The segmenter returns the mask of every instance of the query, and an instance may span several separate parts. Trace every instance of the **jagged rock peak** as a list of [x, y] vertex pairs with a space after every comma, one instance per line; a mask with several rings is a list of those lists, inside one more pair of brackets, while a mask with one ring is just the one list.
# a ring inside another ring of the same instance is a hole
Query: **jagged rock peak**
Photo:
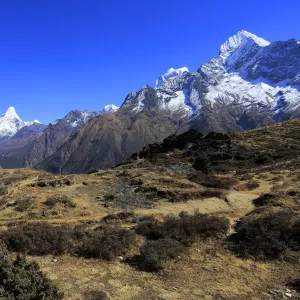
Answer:
[[175, 68], [170, 68], [164, 75], [160, 75], [158, 79], [157, 78], [155, 87], [158, 88], [167, 82], [167, 80], [173, 77], [181, 75], [187, 72], [189, 72], [189, 69], [186, 67], [181, 67], [183, 68], [173, 69]]
[[259, 37], [254, 34], [251, 33], [244, 30], [241, 31], [239, 31], [236, 35], [232, 36], [221, 46], [220, 51], [220, 56], [224, 57], [225, 58], [238, 48], [250, 42], [256, 44], [261, 47], [265, 47], [271, 44], [270, 43], [264, 39]]

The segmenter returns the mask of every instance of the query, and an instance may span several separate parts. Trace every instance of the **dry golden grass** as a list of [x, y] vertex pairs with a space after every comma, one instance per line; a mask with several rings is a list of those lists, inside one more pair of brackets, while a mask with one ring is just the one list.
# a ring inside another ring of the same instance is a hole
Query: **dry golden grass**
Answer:
[[[65, 299], [84, 299], [84, 292], [94, 290], [105, 291], [111, 299], [130, 299], [135, 300], [146, 299], [234, 299], [262, 299], [267, 291], [271, 289], [284, 289], [285, 285], [289, 279], [299, 276], [300, 266], [293, 261], [289, 262], [275, 262], [263, 263], [237, 258], [223, 247], [221, 242], [209, 241], [195, 243], [190, 249], [189, 253], [169, 263], [164, 271], [157, 274], [142, 272], [121, 261], [106, 262], [93, 259], [85, 259], [74, 256], [64, 255], [55, 258], [48, 256], [30, 258], [37, 261], [43, 270], [65, 293]], [[2, 229], [6, 228], [9, 223], [18, 222], [46, 222], [58, 224], [79, 224], [98, 221], [108, 214], [120, 212], [120, 207], [104, 207], [99, 200], [110, 192], [123, 171], [117, 168], [88, 175], [51, 175], [44, 172], [24, 169], [18, 170], [0, 170], [0, 181], [15, 179], [9, 184], [9, 194], [1, 197], [7, 201], [17, 201], [23, 197], [33, 197], [36, 201], [35, 206], [27, 212], [17, 212], [12, 205], [0, 210], [0, 224]], [[295, 199], [287, 196], [283, 192], [298, 189], [299, 172], [287, 170], [279, 173], [262, 172], [252, 173], [252, 178], [259, 182], [259, 187], [250, 191], [237, 191], [231, 190], [226, 192], [226, 198], [193, 199], [185, 202], [172, 203], [165, 199], [160, 199], [154, 208], [138, 208], [134, 210], [136, 215], [153, 215], [160, 219], [168, 214], [177, 214], [182, 211], [192, 212], [211, 213], [226, 216], [231, 219], [232, 225], [237, 220], [254, 209], [252, 201], [263, 193], [273, 192], [282, 193], [281, 202], [288, 207], [294, 207], [298, 205]], [[190, 181], [183, 175], [173, 176], [150, 169], [143, 169], [135, 168], [128, 170], [128, 180], [139, 178], [143, 180], [143, 186], [164, 190], [180, 192], [204, 191], [204, 187]], [[70, 208], [59, 206], [52, 209], [47, 208], [44, 203], [48, 197], [55, 195], [68, 195], [76, 204], [76, 208]], [[66, 179], [72, 180], [72, 185], [64, 185], [57, 187], [33, 187], [32, 184], [40, 180]], [[275, 179], [280, 175], [280, 180]], [[240, 179], [239, 183], [245, 182]]]

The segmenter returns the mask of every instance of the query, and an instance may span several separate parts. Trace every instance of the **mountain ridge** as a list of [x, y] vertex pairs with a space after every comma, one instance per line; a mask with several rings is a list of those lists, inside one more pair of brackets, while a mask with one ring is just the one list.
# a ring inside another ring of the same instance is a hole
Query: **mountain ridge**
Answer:
[[[58, 173], [76, 173], [85, 172], [93, 168], [107, 168], [119, 163], [128, 156], [151, 143], [159, 141], [172, 134], [181, 132], [191, 129], [199, 130], [205, 134], [212, 131], [224, 133], [234, 132], [261, 127], [300, 116], [300, 44], [297, 40], [293, 39], [271, 43], [244, 30], [231, 37], [221, 45], [219, 55], [199, 67], [198, 71], [190, 72], [185, 66], [178, 69], [171, 68], [163, 75], [159, 76], [154, 88], [148, 85], [136, 92], [129, 93], [120, 108], [116, 111], [111, 111], [112, 115], [108, 117], [100, 114], [94, 117], [88, 122], [82, 125], [78, 131], [68, 134], [49, 152], [46, 144], [53, 140], [54, 133], [47, 137], [43, 136], [44, 142], [35, 142], [39, 147], [26, 153], [25, 158], [26, 166], [39, 168]], [[60, 134], [64, 136], [65, 128], [61, 128]]]
[[[221, 46], [219, 55], [200, 67], [197, 72], [191, 72], [186, 68], [175, 69], [171, 68], [166, 74], [159, 76], [154, 89], [147, 85], [137, 92], [132, 92], [128, 94], [116, 116], [120, 118], [122, 114], [132, 119], [131, 127], [137, 119], [144, 120], [140, 126], [150, 127], [153, 125], [142, 118], [143, 113], [154, 112], [152, 123], [166, 114], [174, 123], [157, 140], [188, 128], [198, 129], [205, 134], [211, 131], [222, 132], [234, 132], [268, 125], [291, 118], [297, 117], [300, 112], [299, 106], [300, 102], [299, 87], [288, 83], [298, 78], [291, 78], [289, 82], [286, 77], [300, 73], [300, 58], [294, 65], [290, 73], [285, 75], [286, 63], [280, 58], [281, 52], [285, 53], [285, 60], [292, 62], [300, 55], [300, 46], [294, 42], [275, 42], [271, 43], [246, 31], [240, 31]], [[125, 157], [133, 151], [153, 142], [153, 138], [143, 139], [143, 145], [136, 143], [136, 147], [131, 145], [131, 152], [128, 147], [119, 148], [120, 158], [112, 162], [108, 155], [102, 153], [102, 157], [97, 159], [97, 150], [92, 148], [83, 149], [80, 145], [89, 143], [88, 135], [91, 127], [84, 128], [70, 142], [65, 144], [54, 157], [50, 158], [38, 167], [52, 171], [51, 159], [60, 165], [54, 172], [76, 173], [88, 171], [87, 164], [91, 168], [100, 168], [112, 166], [121, 161], [121, 157]], [[102, 133], [104, 129], [99, 118], [99, 122], [95, 121], [94, 126], [99, 127], [98, 135], [91, 137], [92, 143], [108, 144], [118, 136], [122, 130], [118, 127], [110, 128], [110, 132]], [[73, 171], [71, 166], [78, 158], [80, 162], [85, 157], [89, 157], [89, 164], [85, 162], [84, 166], [81, 170], [76, 167]], [[276, 56], [280, 63], [274, 67], [274, 73], [263, 64], [271, 65]], [[134, 134], [129, 132], [124, 136], [134, 141]], [[259, 69], [264, 76], [261, 80], [257, 79]], [[82, 158], [74, 153], [72, 160], [72, 153], [82, 152]], [[109, 166], [102, 163], [106, 161], [110, 161]], [[253, 63], [257, 59], [263, 60], [261, 62]], [[178, 125], [174, 124], [179, 120], [183, 121]], [[275, 78], [281, 79], [280, 83], [276, 82]], [[68, 159], [63, 154], [64, 152], [68, 153]], [[73, 143], [77, 139], [77, 145]]]

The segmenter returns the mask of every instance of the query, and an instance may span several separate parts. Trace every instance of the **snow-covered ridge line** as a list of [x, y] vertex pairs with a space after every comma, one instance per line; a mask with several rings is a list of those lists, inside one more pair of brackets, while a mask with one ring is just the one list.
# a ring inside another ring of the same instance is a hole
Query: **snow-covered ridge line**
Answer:
[[248, 43], [249, 41], [253, 43], [253, 42], [257, 44], [258, 46], [263, 47], [270, 45], [270, 42], [266, 41], [266, 40], [244, 30], [241, 30], [243, 31], [239, 31], [236, 35], [230, 37], [220, 48], [220, 56], [224, 58], [228, 57], [232, 52], [241, 46], [242, 46]]
[[157, 78], [155, 87], [158, 88], [165, 84], [169, 79], [174, 77], [179, 76], [187, 72], [189, 72], [189, 69], [186, 67], [181, 67], [183, 68], [173, 69], [175, 68], [170, 68], [164, 75], [160, 75], [158, 79]]

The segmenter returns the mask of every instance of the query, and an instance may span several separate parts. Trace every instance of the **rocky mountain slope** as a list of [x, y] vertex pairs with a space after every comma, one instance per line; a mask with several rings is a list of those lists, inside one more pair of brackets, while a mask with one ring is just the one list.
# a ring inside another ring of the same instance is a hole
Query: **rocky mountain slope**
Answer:
[[113, 166], [127, 156], [147, 145], [174, 133], [184, 132], [188, 128], [197, 129], [204, 133], [213, 131], [224, 133], [233, 132], [260, 127], [299, 116], [300, 108], [299, 76], [300, 72], [300, 42], [293, 39], [283, 42], [275, 42], [271, 43], [246, 31], [240, 31], [234, 36], [230, 38], [221, 46], [219, 55], [200, 67], [197, 72], [191, 72], [185, 67], [176, 70], [172, 68], [165, 74], [159, 77], [154, 88], [146, 86], [137, 92], [129, 93], [119, 111], [108, 118], [99, 116], [79, 132], [48, 159], [41, 163], [38, 167], [54, 172], [72, 173], [85, 172], [93, 168], [101, 168]]
[[0, 141], [0, 153], [5, 154], [0, 157], [0, 166], [4, 168], [31, 167], [35, 166], [51, 155], [73, 135], [81, 128], [92, 118], [96, 116], [111, 113], [117, 111], [118, 107], [111, 105], [107, 105], [102, 111], [98, 112], [78, 111], [72, 111], [63, 118], [56, 120], [52, 125], [51, 123], [47, 126], [35, 122], [31, 125], [16, 129], [16, 133], [12, 137], [7, 137]]

